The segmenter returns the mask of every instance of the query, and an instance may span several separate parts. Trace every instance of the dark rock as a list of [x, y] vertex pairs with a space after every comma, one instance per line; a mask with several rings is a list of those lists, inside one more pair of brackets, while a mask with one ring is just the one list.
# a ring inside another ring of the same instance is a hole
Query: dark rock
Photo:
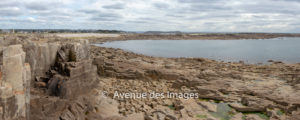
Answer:
[[65, 80], [63, 77], [64, 76], [59, 75], [55, 75], [55, 76], [52, 77], [54, 78], [51, 78], [48, 84], [48, 90], [50, 95], [59, 96], [61, 93], [60, 94], [61, 90], [61, 86]]

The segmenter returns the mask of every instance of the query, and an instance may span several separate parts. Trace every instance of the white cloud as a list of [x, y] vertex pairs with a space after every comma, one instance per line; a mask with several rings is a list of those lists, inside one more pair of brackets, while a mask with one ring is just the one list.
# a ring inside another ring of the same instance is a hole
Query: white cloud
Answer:
[[170, 31], [178, 30], [183, 31], [221, 32], [300, 32], [299, 25], [300, 27], [300, 2], [296, 0], [211, 0], [126, 0], [42, 0], [0, 0], [0, 28], [42, 28], [95, 29], [113, 29], [133, 31], [161, 30]]

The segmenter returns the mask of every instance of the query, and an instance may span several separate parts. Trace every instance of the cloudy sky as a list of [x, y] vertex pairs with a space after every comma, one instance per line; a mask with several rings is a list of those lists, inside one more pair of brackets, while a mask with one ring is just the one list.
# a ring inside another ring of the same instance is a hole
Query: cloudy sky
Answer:
[[15, 28], [32, 29], [112, 29], [130, 31], [147, 31], [151, 30], [168, 31], [175, 31], [214, 32], [300, 32], [300, 0], [0, 0], [0, 28], [5, 29]]

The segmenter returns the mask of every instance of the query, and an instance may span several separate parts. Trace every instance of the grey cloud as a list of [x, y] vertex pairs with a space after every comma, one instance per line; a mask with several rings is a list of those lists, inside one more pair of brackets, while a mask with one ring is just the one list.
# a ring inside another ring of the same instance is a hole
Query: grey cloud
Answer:
[[225, 0], [177, 0], [178, 2], [183, 3], [193, 3], [191, 4], [200, 3], [208, 3], [206, 4], [216, 3], [222, 1], [227, 1]]
[[171, 17], [180, 18], [184, 18], [186, 16], [182, 15], [179, 15], [175, 13], [168, 13], [170, 14], [166, 14], [166, 16]]
[[162, 23], [166, 24], [167, 23], [172, 23], [169, 21], [167, 21], [160, 19], [148, 17], [140, 17], [142, 18], [138, 18], [134, 20], [130, 20], [126, 21], [126, 23], [135, 24], [145, 24], [145, 25], [149, 24], [153, 25], [154, 24], [158, 24]]
[[57, 1], [53, 1], [49, 0], [50, 1], [39, 1], [25, 2], [24, 5], [27, 9], [31, 10], [42, 11], [49, 10], [53, 10], [58, 9], [64, 6], [61, 2]]
[[195, 11], [201, 11], [199, 12], [204, 11], [218, 11], [229, 10], [232, 8], [223, 5], [217, 4], [205, 4], [201, 3], [203, 4], [195, 4], [191, 5], [191, 6], [190, 10]]
[[29, 23], [33, 22], [27, 19], [20, 19], [16, 17], [12, 17], [14, 18], [8, 18], [0, 19], [1, 22], [6, 22], [17, 23], [15, 22], [22, 23]]
[[66, 16], [51, 16], [47, 17], [41, 18], [46, 21], [52, 20], [50, 21], [61, 21], [59, 22], [66, 21], [70, 22], [74, 19], [73, 18]]
[[77, 11], [88, 14], [93, 14], [101, 12], [98, 10], [86, 9], [82, 9]]
[[253, 4], [244, 4], [236, 7], [235, 9], [239, 10], [244, 13], [273, 13], [290, 14], [299, 14], [299, 10], [300, 10], [299, 6], [292, 6], [294, 5], [288, 2], [282, 3], [275, 3], [271, 4], [268, 2], [259, 2], [261, 3]]
[[42, 10], [38, 11], [34, 10], [28, 12], [32, 15], [43, 17], [73, 17], [71, 16], [75, 17], [79, 17], [79, 14], [76, 12], [71, 11], [73, 10], [68, 11], [64, 11], [63, 9], [54, 10], [50, 9], [51, 10]]
[[137, 24], [141, 24], [150, 23], [148, 21], [134, 20], [130, 20], [125, 22]]
[[23, 14], [21, 10], [19, 10], [21, 9], [16, 7], [12, 7], [10, 8], [0, 8], [0, 16], [19, 16]]
[[187, 12], [197, 12], [218, 11], [227, 11], [245, 13], [272, 13], [293, 14], [299, 14], [300, 8], [300, 4], [296, 5], [292, 2], [300, 2], [300, 0], [260, 0], [249, 2], [241, 2], [241, 3], [237, 5], [229, 3], [233, 1], [223, 0], [176, 0], [179, 2], [183, 4], [185, 3], [189, 5], [184, 11]]
[[273, 0], [276, 1], [280, 1], [293, 2], [300, 2], [300, 0]]
[[50, 9], [51, 7], [48, 5], [43, 5], [36, 3], [30, 3], [26, 5], [26, 9], [27, 8], [31, 10], [41, 10], [41, 11]]
[[123, 16], [117, 13], [109, 12], [104, 12], [99, 10], [89, 9], [82, 9], [80, 10], [79, 11], [79, 12], [92, 15], [92, 17], [88, 20], [97, 21], [116, 21], [122, 18]]
[[5, 2], [1, 1], [0, 4], [0, 8], [9, 7], [14, 7], [19, 6], [19, 3], [17, 2]]
[[187, 18], [190, 20], [196, 20], [211, 19], [215, 19], [220, 18], [226, 20], [224, 19], [236, 18], [234, 17], [239, 17], [239, 15], [231, 14], [227, 13], [229, 14], [219, 14], [213, 13], [215, 14], [208, 14], [200, 16], [194, 16]]
[[[49, 10], [39, 11], [38, 11], [32, 10], [34, 11], [30, 11], [28, 12], [32, 15], [43, 16], [53, 15], [53, 12]], [[55, 14], [54, 13], [54, 15], [55, 15]]]
[[290, 24], [289, 22], [289, 25], [294, 26], [300, 26], [300, 23], [295, 22], [291, 22]]
[[215, 12], [232, 11], [232, 7], [225, 4], [226, 2], [226, 0], [177, 0], [180, 4], [178, 7], [171, 10], [168, 12], [172, 11], [173, 14], [176, 14], [180, 16], [185, 15], [183, 16], [190, 14], [195, 14], [193, 15], [200, 13]]
[[98, 14], [94, 16], [89, 20], [98, 21], [117, 21], [123, 17], [119, 14], [115, 13], [98, 13]]
[[141, 24], [141, 22], [150, 23], [162, 23], [167, 24], [165, 23], [170, 23], [172, 22], [168, 20], [163, 18], [149, 17], [142, 17], [135, 19], [140, 22]]
[[153, 3], [153, 6], [156, 8], [161, 9], [165, 9], [169, 8], [169, 5], [164, 3]]
[[103, 8], [108, 9], [124, 9], [125, 8], [125, 4], [119, 3], [115, 3], [117, 4], [107, 5], [103, 6]]

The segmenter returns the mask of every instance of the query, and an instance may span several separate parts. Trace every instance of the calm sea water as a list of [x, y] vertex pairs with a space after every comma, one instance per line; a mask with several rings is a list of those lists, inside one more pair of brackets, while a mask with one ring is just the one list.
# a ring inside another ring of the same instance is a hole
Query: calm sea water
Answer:
[[119, 41], [109, 42], [102, 44], [96, 44], [99, 46], [105, 47], [120, 48], [124, 50], [130, 51], [150, 56], [165, 57], [195, 57], [208, 58], [216, 60], [227, 61], [238, 61], [242, 60], [248, 63], [265, 63], [270, 60], [282, 61], [288, 63], [300, 63], [300, 38], [273, 38], [275, 39], [255, 40], [139, 40]]

